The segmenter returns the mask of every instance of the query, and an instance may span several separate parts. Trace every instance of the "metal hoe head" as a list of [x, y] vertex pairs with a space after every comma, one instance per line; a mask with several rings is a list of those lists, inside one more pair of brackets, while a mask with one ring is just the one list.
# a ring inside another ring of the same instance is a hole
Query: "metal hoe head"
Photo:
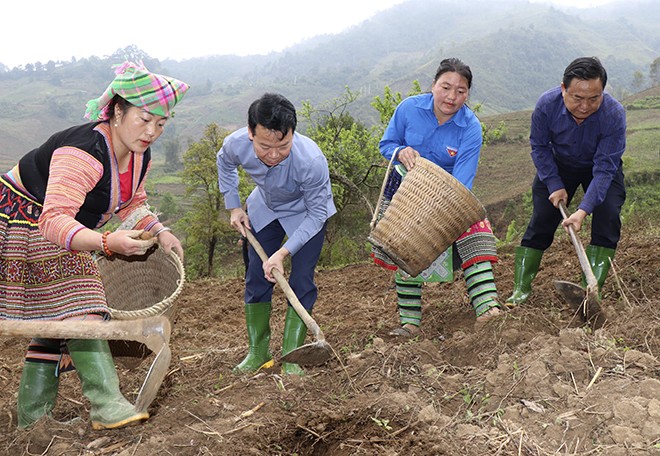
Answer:
[[[330, 345], [326, 342], [323, 334], [319, 326], [300, 302], [284, 276], [278, 269], [272, 268], [271, 272], [282, 289], [292, 307], [310, 331], [316, 340], [312, 343], [301, 346], [283, 356], [281, 360], [285, 362], [295, 363], [305, 366], [315, 366], [323, 364], [330, 359], [332, 352]], [[268, 256], [251, 231], [246, 226], [245, 231], [246, 237], [264, 263], [268, 260]]]
[[328, 361], [332, 356], [332, 350], [329, 344], [323, 340], [303, 345], [293, 350], [285, 355], [280, 359], [284, 362], [294, 363], [304, 366], [316, 366], [321, 365]]
[[145, 411], [157, 395], [158, 390], [167, 373], [171, 359], [171, 352], [168, 344], [171, 331], [171, 326], [167, 317], [161, 316], [134, 320], [93, 321], [82, 323], [78, 321], [48, 321], [0, 320], [0, 335], [15, 336], [43, 337], [56, 339], [71, 338], [138, 341], [146, 345], [156, 356], [137, 397], [135, 407], [138, 412]]
[[562, 297], [573, 309], [577, 311], [580, 316], [585, 323], [590, 323], [595, 330], [603, 326], [606, 318], [601, 307], [597, 291], [592, 290], [588, 286], [586, 290], [579, 285], [568, 281], [554, 281], [555, 288]]
[[[586, 323], [590, 323], [593, 329], [598, 329], [603, 325], [606, 319], [605, 315], [601, 308], [597, 280], [593, 273], [592, 268], [586, 254], [584, 247], [578, 238], [572, 225], [568, 225], [567, 228], [572, 242], [575, 248], [587, 286], [586, 290], [576, 284], [565, 281], [554, 281], [555, 287], [569, 305], [575, 309]], [[564, 220], [569, 218], [566, 206], [564, 202], [560, 200], [558, 207]]]
[[168, 371], [171, 360], [171, 351], [168, 345], [163, 345], [157, 354], [149, 370], [137, 397], [135, 405], [135, 409], [139, 412], [146, 411], [157, 395], [158, 390], [164, 379]]

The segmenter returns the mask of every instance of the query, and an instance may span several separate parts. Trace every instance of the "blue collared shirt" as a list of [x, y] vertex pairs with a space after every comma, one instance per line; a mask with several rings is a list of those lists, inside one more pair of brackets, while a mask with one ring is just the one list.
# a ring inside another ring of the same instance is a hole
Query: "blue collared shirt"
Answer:
[[440, 126], [433, 110], [433, 96], [431, 92], [406, 98], [398, 105], [389, 123], [379, 144], [380, 153], [389, 160], [396, 151], [408, 146], [418, 151], [420, 155], [436, 164], [452, 175], [470, 190], [478, 167], [482, 139], [482, 126], [476, 115], [465, 105], [449, 120]]
[[605, 198], [613, 178], [621, 164], [621, 159], [626, 143], [626, 123], [625, 110], [619, 102], [607, 93], [603, 93], [603, 100], [598, 110], [578, 125], [565, 106], [560, 86], [547, 91], [540, 97], [532, 114], [530, 140], [532, 158], [540, 180], [547, 186], [550, 194], [565, 187], [558, 169], [582, 171], [592, 169], [593, 178], [578, 208], [590, 214]]
[[248, 136], [248, 128], [244, 127], [226, 137], [220, 150], [217, 154], [217, 162], [219, 189], [223, 193], [226, 209], [240, 208], [241, 204], [238, 189], [239, 178], [237, 168], [242, 167], [257, 185], [247, 199], [250, 223], [254, 230], [259, 231], [276, 219], [280, 222], [288, 237], [284, 245], [292, 256], [308, 241], [320, 231], [327, 219], [337, 212], [333, 200], [327, 161], [319, 147], [309, 138], [298, 133], [294, 133], [290, 155], [276, 166], [269, 167], [257, 158], [253, 145]]

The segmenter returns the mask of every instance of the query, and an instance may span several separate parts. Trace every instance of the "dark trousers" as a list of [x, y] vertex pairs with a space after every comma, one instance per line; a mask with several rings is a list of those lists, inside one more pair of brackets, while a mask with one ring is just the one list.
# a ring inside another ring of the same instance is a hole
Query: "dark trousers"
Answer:
[[[304, 245], [296, 254], [291, 257], [291, 270], [289, 276], [289, 284], [299, 301], [307, 311], [311, 312], [318, 294], [314, 278], [315, 268], [321, 253], [327, 224], [326, 222], [321, 230]], [[274, 284], [265, 279], [262, 261], [252, 246], [249, 246], [249, 260], [246, 278], [245, 303], [271, 302]], [[286, 234], [279, 221], [276, 220], [254, 235], [269, 257], [282, 246]]]
[[249, 261], [249, 256], [248, 251], [249, 243], [246, 237], [242, 236], [241, 237], [241, 249], [245, 272], [244, 277], [245, 275], [246, 278], [248, 269]]
[[[620, 237], [621, 225], [620, 213], [626, 198], [623, 170], [620, 166], [610, 185], [604, 201], [594, 209], [592, 216], [591, 231], [591, 244], [602, 247], [616, 249]], [[540, 181], [536, 174], [532, 186], [533, 213], [529, 224], [521, 242], [523, 247], [545, 250], [552, 244], [555, 232], [562, 219], [559, 209], [555, 208], [549, 200], [549, 192], [547, 186]], [[592, 180], [592, 171], [590, 169], [581, 171], [559, 171], [568, 195], [568, 202], [570, 203], [578, 187], [582, 186], [585, 193]]]

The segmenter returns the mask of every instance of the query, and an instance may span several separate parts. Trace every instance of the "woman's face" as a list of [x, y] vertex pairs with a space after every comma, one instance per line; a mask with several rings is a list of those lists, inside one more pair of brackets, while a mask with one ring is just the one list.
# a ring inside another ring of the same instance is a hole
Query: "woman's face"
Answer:
[[469, 95], [468, 81], [465, 77], [456, 72], [447, 72], [442, 74], [434, 84], [431, 90], [434, 101], [434, 111], [440, 122], [443, 123], [451, 118], [465, 103]]
[[[118, 125], [115, 129], [115, 135], [113, 139], [115, 150], [123, 146], [130, 151], [138, 153], [144, 153], [149, 146], [163, 133], [166, 122], [168, 118], [152, 114], [139, 107], [131, 106], [127, 110], [121, 111], [116, 111], [116, 122]], [[118, 136], [119, 143], [118, 145], [116, 136]]]

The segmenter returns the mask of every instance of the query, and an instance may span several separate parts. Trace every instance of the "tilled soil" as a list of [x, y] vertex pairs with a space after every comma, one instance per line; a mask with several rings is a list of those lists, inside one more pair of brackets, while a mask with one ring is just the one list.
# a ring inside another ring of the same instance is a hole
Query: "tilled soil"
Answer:
[[[596, 331], [583, 324], [554, 291], [553, 280], [580, 281], [580, 266], [568, 237], [560, 236], [545, 255], [530, 302], [487, 324], [475, 327], [474, 314], [467, 304], [464, 281], [460, 276], [451, 284], [425, 284], [423, 334], [411, 340], [387, 335], [398, 324], [392, 274], [368, 263], [318, 272], [319, 297], [313, 315], [337, 355], [320, 367], [308, 367], [303, 378], [280, 375], [279, 366], [251, 375], [235, 376], [230, 370], [245, 356], [247, 345], [243, 312], [242, 279], [189, 281], [178, 299], [171, 341], [173, 357], [170, 370], [150, 408], [151, 418], [142, 425], [114, 431], [93, 431], [89, 423], [89, 407], [74, 373], [64, 374], [53, 419], [43, 420], [28, 430], [16, 429], [16, 396], [27, 339], [0, 338], [0, 406], [0, 454], [12, 455], [295, 455], [660, 455], [660, 320], [658, 235], [624, 235], [602, 299], [608, 320]], [[152, 357], [129, 369], [118, 359], [122, 389], [129, 400], [135, 399]], [[513, 276], [513, 246], [500, 251], [501, 258], [494, 270], [502, 298], [511, 292]], [[271, 349], [279, 354], [286, 306], [283, 293], [275, 290]]]

